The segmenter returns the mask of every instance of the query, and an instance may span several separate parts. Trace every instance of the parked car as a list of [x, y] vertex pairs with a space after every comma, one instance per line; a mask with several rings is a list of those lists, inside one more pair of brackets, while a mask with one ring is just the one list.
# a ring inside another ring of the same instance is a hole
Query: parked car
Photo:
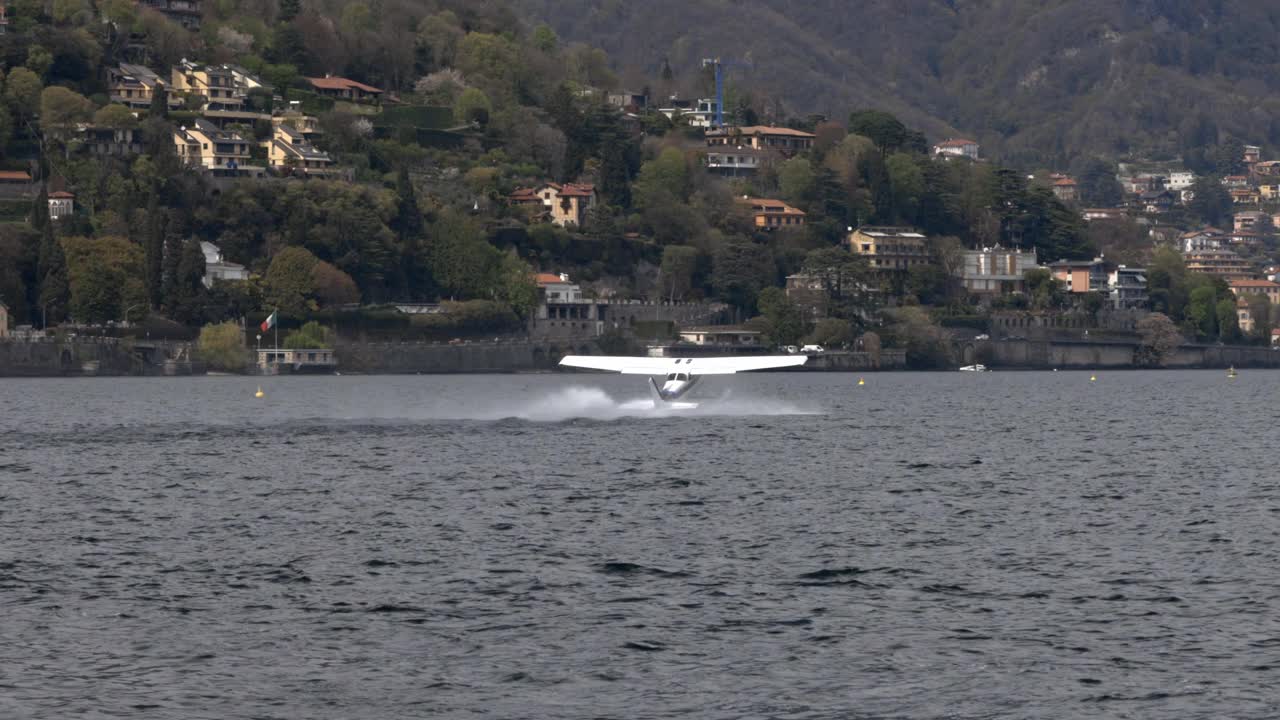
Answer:
[[783, 352], [789, 354], [797, 354], [799, 351], [798, 347], [793, 345], [787, 345], [780, 348]]
[[800, 348], [800, 352], [808, 354], [811, 353], [821, 353], [825, 352], [824, 348], [820, 345], [814, 344], [806, 345]]
[[979, 341], [983, 341], [990, 340], [989, 334], [984, 333], [978, 335], [974, 337], [974, 340]]

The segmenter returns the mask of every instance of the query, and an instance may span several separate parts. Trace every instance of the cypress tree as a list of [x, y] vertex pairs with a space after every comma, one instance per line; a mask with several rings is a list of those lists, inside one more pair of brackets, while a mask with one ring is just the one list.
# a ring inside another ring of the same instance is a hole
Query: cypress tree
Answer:
[[58, 322], [65, 318], [69, 295], [69, 285], [66, 259], [60, 243], [54, 235], [52, 223], [45, 222], [37, 266], [40, 285], [38, 300], [42, 313], [42, 322], [47, 327], [50, 322]]
[[162, 264], [165, 250], [165, 227], [164, 218], [158, 204], [157, 193], [153, 191], [148, 201], [146, 233], [144, 237], [145, 265], [145, 280], [149, 302], [152, 308], [157, 308], [162, 304], [163, 270]]
[[43, 230], [50, 222], [48, 201], [47, 184], [42, 182], [39, 190], [33, 202], [32, 208], [31, 223], [32, 227], [38, 231]]
[[157, 83], [153, 93], [150, 106], [148, 111], [148, 115], [153, 118], [166, 119], [168, 114], [167, 89], [163, 83]]
[[301, 8], [301, 0], [280, 0], [277, 20], [282, 23], [289, 23], [300, 14]]
[[393, 227], [402, 240], [420, 236], [423, 230], [423, 221], [421, 212], [417, 204], [415, 191], [406, 166], [402, 165], [399, 169], [397, 180], [397, 193], [398, 197], [397, 214], [393, 221]]

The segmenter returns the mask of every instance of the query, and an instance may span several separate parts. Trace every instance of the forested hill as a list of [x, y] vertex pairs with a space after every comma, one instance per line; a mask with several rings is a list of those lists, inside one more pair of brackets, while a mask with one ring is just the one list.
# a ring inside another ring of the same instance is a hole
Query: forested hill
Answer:
[[1019, 165], [1065, 164], [1080, 154], [1169, 156], [1231, 136], [1253, 144], [1280, 145], [1280, 42], [1280, 5], [1270, 0], [879, 0], [651, 0], [642, 4], [609, 0], [521, 0], [517, 3], [533, 20], [549, 22], [562, 37], [604, 47], [622, 68], [624, 81], [657, 76], [666, 57], [673, 70], [673, 86], [691, 93], [706, 88], [699, 61], [711, 55], [740, 62], [730, 73], [731, 85], [751, 89], [755, 105], [781, 103], [784, 114], [823, 113], [839, 119], [847, 107], [886, 108], [935, 137], [956, 133], [976, 136], [989, 154]]

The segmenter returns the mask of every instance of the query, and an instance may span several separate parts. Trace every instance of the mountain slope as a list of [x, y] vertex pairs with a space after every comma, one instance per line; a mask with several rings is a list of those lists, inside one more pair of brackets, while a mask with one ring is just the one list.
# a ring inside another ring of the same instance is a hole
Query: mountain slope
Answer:
[[880, 107], [894, 112], [935, 138], [956, 132], [976, 136], [990, 152], [1014, 162], [1063, 164], [1081, 154], [1174, 156], [1183, 149], [1234, 136], [1245, 142], [1280, 145], [1280, 72], [1280, 5], [1266, 0], [1047, 0], [862, 0], [652, 0], [643, 4], [616, 0], [519, 0], [518, 6], [534, 20], [547, 22], [565, 39], [601, 46], [619, 63], [625, 77], [656, 76], [665, 57], [690, 92], [702, 57], [717, 55], [750, 63], [732, 69], [732, 81], [782, 103], [791, 113], [821, 112], [840, 119], [853, 108]]

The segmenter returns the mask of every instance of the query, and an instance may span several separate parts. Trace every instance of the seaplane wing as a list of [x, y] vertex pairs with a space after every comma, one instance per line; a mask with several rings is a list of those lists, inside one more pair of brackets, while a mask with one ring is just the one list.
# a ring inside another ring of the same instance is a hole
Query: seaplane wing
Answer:
[[792, 355], [692, 358], [667, 358], [611, 356], [576, 356], [570, 355], [563, 358], [559, 364], [563, 366], [614, 372], [625, 374], [657, 376], [681, 373], [690, 376], [723, 375], [749, 371], [801, 366], [807, 362], [808, 357], [804, 355]]

